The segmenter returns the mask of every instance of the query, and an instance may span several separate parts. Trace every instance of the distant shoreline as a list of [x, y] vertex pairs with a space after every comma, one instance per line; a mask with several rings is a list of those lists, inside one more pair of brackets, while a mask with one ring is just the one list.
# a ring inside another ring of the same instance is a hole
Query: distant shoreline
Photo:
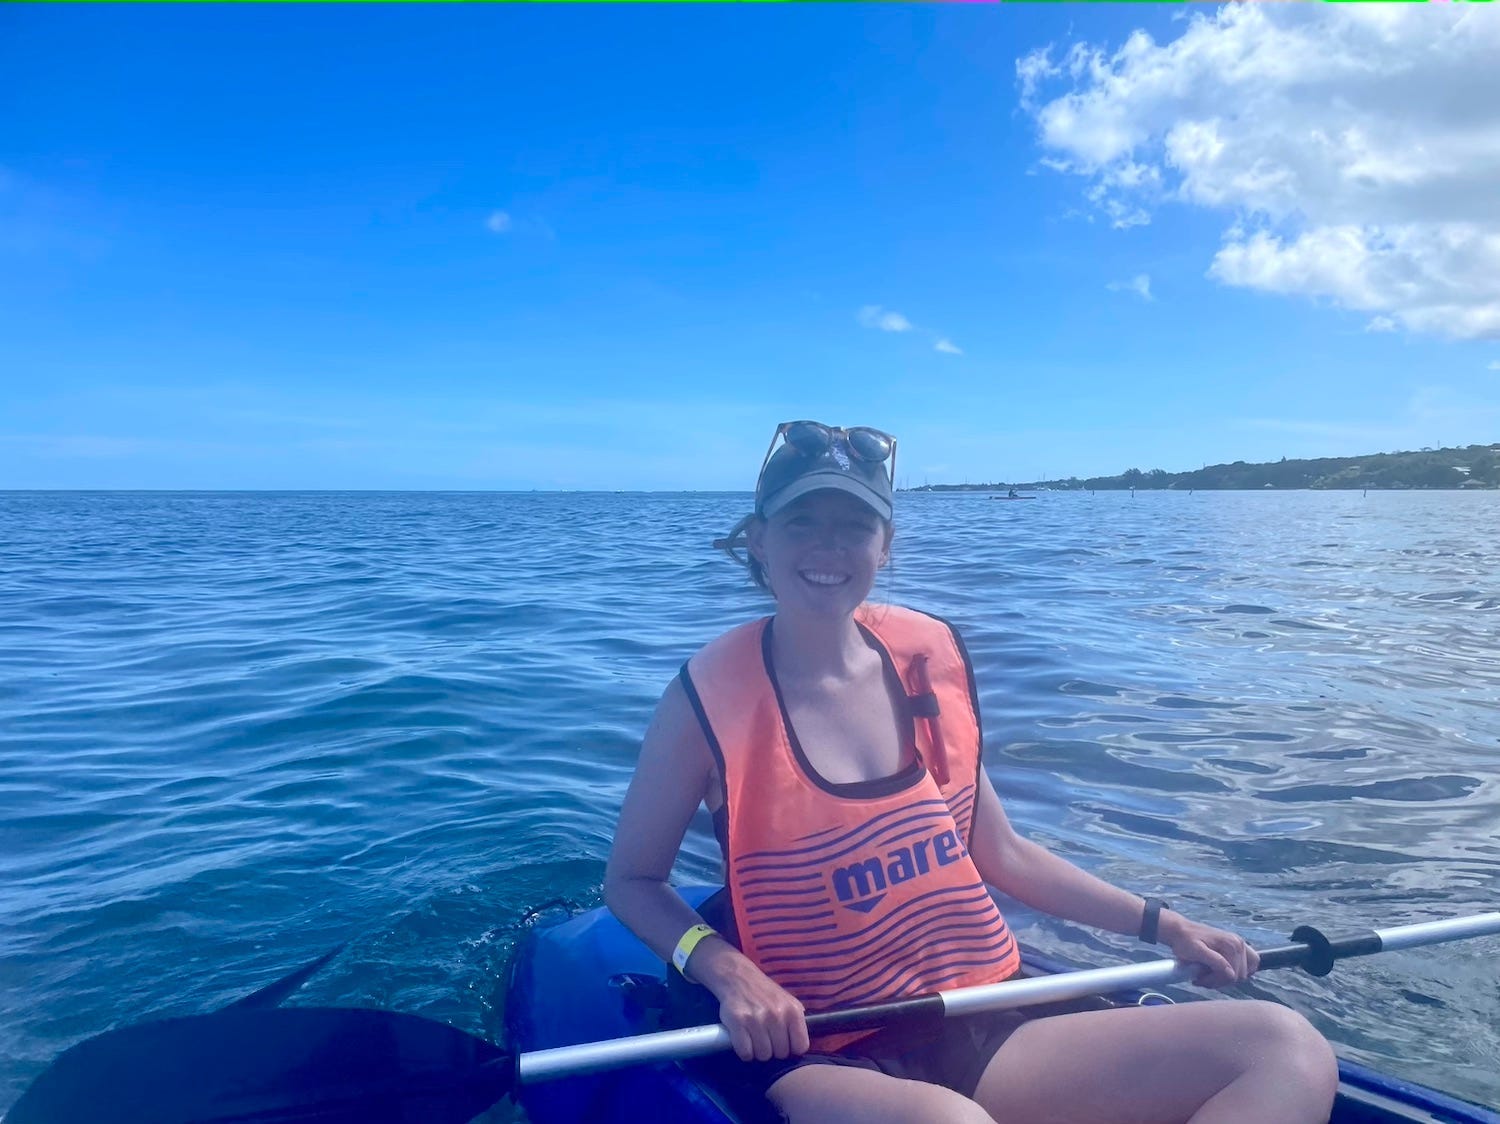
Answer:
[[913, 492], [963, 492], [1142, 490], [1500, 490], [1500, 443], [1461, 447], [1366, 455], [1357, 457], [1292, 460], [1251, 464], [1242, 461], [1208, 466], [1190, 472], [1170, 473], [1158, 468], [1144, 472], [1133, 468], [1115, 476], [969, 484], [926, 484], [901, 490]]
[[[928, 485], [896, 488], [898, 494], [925, 493], [986, 493], [1014, 499], [1035, 498], [1036, 493], [1049, 492], [1114, 491], [1287, 491], [1382, 491], [1389, 492], [1412, 491], [1438, 491], [1469, 492], [1500, 491], [1500, 484], [1486, 484], [1454, 486], [1412, 485], [1359, 485], [1280, 487], [1268, 484], [1261, 487], [1247, 486], [1214, 487], [1202, 486], [1195, 488], [1166, 486], [1089, 484], [1069, 486], [1066, 481], [985, 485]], [[1031, 494], [1023, 496], [1009, 497], [1005, 494], [1011, 486]]]

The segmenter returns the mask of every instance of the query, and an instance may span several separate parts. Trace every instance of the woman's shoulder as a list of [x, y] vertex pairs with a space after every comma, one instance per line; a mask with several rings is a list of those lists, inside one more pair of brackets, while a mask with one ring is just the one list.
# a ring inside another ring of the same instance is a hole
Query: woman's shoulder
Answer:
[[675, 758], [708, 759], [709, 748], [699, 720], [698, 713], [681, 676], [677, 676], [668, 684], [657, 704], [643, 741], [643, 749], [648, 752], [662, 753]]
[[705, 644], [686, 661], [684, 668], [689, 670], [702, 668], [706, 665], [759, 647], [766, 627], [772, 617], [762, 616], [733, 626]]
[[856, 614], [861, 623], [878, 630], [881, 624], [890, 624], [917, 627], [940, 627], [956, 635], [960, 631], [953, 621], [937, 612], [904, 604], [868, 602], [860, 606]]

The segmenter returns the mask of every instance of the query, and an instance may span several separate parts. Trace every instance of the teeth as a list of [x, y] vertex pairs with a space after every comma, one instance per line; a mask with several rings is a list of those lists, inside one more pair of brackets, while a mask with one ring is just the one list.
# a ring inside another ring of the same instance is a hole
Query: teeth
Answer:
[[835, 585], [844, 583], [848, 578], [844, 575], [832, 573], [810, 571], [804, 571], [800, 573], [804, 579], [815, 584], [828, 585]]

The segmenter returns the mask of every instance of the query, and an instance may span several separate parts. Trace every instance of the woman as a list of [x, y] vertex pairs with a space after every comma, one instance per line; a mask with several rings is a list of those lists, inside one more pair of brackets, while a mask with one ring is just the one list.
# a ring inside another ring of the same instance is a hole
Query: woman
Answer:
[[[1289, 1123], [1326, 1121], [1338, 1084], [1331, 1048], [1301, 1016], [1275, 1004], [1245, 1001], [1085, 1012], [1042, 1017], [1024, 1010], [952, 1020], [922, 1033], [877, 1031], [809, 1041], [803, 1013], [1005, 979], [1020, 966], [1016, 946], [984, 883], [1052, 915], [1166, 944], [1177, 959], [1202, 965], [1201, 982], [1220, 986], [1245, 979], [1257, 968], [1257, 955], [1238, 935], [1206, 926], [1096, 878], [1015, 833], [979, 760], [982, 739], [969, 660], [955, 631], [936, 617], [864, 602], [891, 549], [895, 440], [877, 430], [795, 422], [778, 427], [757, 482], [754, 512], [732, 533], [729, 550], [742, 541], [752, 578], [775, 597], [775, 616], [733, 629], [695, 655], [665, 692], [647, 733], [622, 813], [604, 884], [607, 904], [648, 946], [713, 995], [738, 1057], [717, 1064], [717, 1078], [794, 1122], [996, 1121]], [[725, 858], [728, 905], [721, 935], [671, 891], [667, 880], [688, 824], [701, 801], [710, 809]]]

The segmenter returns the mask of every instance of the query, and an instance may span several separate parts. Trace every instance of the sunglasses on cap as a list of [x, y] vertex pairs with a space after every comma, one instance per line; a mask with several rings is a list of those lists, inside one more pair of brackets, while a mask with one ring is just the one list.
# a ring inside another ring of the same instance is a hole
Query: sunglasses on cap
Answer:
[[822, 455], [838, 443], [854, 458], [867, 463], [878, 464], [889, 460], [890, 480], [894, 489], [895, 476], [894, 471], [896, 440], [894, 436], [871, 427], [833, 427], [809, 420], [782, 422], [774, 433], [760, 470], [762, 474], [776, 449], [778, 440], [784, 439], [786, 444], [804, 456], [814, 458]]

